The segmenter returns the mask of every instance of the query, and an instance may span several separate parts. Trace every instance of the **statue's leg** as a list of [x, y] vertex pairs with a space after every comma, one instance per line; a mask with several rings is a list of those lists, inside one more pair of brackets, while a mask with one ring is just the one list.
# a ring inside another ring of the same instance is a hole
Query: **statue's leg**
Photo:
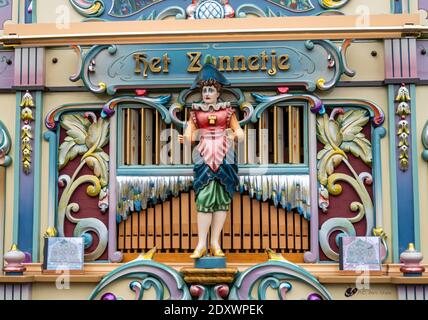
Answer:
[[190, 258], [197, 259], [203, 257], [207, 251], [207, 238], [210, 227], [212, 220], [212, 213], [210, 213], [198, 212], [198, 242], [197, 246], [194, 251], [190, 257]]
[[221, 256], [225, 255], [221, 252], [220, 243], [220, 237], [228, 212], [224, 211], [218, 211], [214, 213], [213, 218], [211, 232], [211, 238], [210, 245], [216, 256]]
[[198, 212], [198, 244], [196, 248], [196, 250], [201, 250], [206, 247], [207, 243], [207, 238], [208, 234], [212, 221], [213, 215], [212, 213], [208, 213]]

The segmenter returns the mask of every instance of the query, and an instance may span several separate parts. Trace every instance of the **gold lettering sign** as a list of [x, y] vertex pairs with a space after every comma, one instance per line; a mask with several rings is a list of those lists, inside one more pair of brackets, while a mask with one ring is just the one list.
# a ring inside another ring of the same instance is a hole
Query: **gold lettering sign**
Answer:
[[[265, 72], [270, 76], [275, 76], [280, 71], [285, 72], [290, 69], [289, 58], [289, 54], [279, 54], [274, 49], [269, 52], [265, 50], [258, 55], [252, 55], [247, 57], [243, 55], [231, 56], [226, 56], [212, 57], [213, 64], [222, 72], [249, 72], [261, 71]], [[167, 53], [161, 56], [149, 58], [146, 53], [133, 53], [135, 64], [134, 74], [141, 74], [145, 78], [149, 77], [149, 73], [157, 74], [160, 73], [169, 73], [169, 66], [173, 63]], [[202, 69], [203, 63], [203, 56], [202, 52], [187, 52], [189, 63], [187, 68], [187, 72], [192, 73], [197, 73]]]
[[164, 73], [169, 73], [169, 65], [171, 61], [167, 54], [165, 54], [161, 57], [154, 57], [149, 60], [146, 54], [142, 53], [136, 53], [133, 55], [135, 63], [135, 68], [134, 70], [135, 74], [140, 74], [143, 70], [143, 77], [146, 78], [148, 77], [148, 70], [154, 74], [163, 72]]

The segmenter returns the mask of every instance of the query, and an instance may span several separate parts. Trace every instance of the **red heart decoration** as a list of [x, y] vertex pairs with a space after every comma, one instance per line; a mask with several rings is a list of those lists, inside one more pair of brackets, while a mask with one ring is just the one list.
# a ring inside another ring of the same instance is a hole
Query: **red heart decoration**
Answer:
[[278, 87], [278, 92], [282, 94], [285, 94], [289, 92], [289, 88], [287, 87]]
[[148, 90], [142, 89], [137, 89], [136, 91], [136, 95], [138, 96], [142, 96], [146, 95], [147, 91]]

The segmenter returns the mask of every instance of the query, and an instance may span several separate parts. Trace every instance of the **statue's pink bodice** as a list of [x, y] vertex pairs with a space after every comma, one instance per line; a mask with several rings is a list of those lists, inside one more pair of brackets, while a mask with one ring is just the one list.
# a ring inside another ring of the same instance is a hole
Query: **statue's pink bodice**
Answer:
[[230, 124], [230, 120], [234, 110], [230, 108], [221, 109], [217, 111], [209, 111], [195, 110], [191, 111], [191, 116], [195, 125], [199, 131], [199, 144], [197, 147], [206, 164], [215, 172], [217, 171], [223, 160], [229, 148], [232, 144], [232, 142], [228, 140], [225, 130], [229, 128]]

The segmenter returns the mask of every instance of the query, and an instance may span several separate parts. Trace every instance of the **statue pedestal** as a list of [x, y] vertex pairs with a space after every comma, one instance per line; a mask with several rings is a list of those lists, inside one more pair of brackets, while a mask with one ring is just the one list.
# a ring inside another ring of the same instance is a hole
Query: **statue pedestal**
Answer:
[[238, 273], [238, 269], [234, 268], [206, 269], [198, 268], [183, 268], [181, 270], [184, 280], [189, 286], [192, 297], [199, 300], [224, 300], [228, 297], [230, 290], [229, 286], [235, 281], [235, 278]]
[[194, 265], [195, 268], [200, 269], [222, 269], [226, 268], [226, 258], [224, 257], [201, 257], [203, 258], [196, 259]]
[[180, 270], [184, 277], [184, 281], [189, 284], [211, 285], [224, 284], [228, 284], [233, 283], [235, 279], [235, 275], [238, 273], [238, 269], [232, 268], [207, 269], [197, 268], [184, 268]]

